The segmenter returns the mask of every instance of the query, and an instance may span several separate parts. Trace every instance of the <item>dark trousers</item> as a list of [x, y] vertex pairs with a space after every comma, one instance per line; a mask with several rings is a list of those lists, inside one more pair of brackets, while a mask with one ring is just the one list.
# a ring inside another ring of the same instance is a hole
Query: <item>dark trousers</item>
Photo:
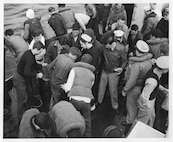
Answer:
[[17, 95], [17, 120], [19, 124], [22, 117], [23, 113], [25, 110], [25, 106], [27, 99], [26, 83], [24, 78], [20, 75], [19, 74], [17, 71], [16, 69], [13, 74], [13, 85], [16, 91]]
[[164, 133], [165, 133], [166, 125], [168, 117], [168, 113], [167, 111], [162, 109], [161, 107], [163, 102], [165, 98], [164, 94], [160, 91], [158, 91], [158, 93], [156, 97], [155, 108], [156, 117], [155, 120], [154, 125], [153, 127], [158, 130]]
[[34, 104], [33, 105], [35, 98], [40, 98], [40, 91], [39, 80], [35, 78], [27, 78], [26, 80], [26, 84], [27, 98], [27, 104], [26, 105], [27, 109], [30, 109]]
[[161, 119], [160, 124], [160, 131], [165, 134], [168, 127], [168, 111], [165, 110], [161, 108], [160, 111], [160, 121]]
[[85, 120], [86, 129], [84, 135], [84, 137], [91, 137], [91, 114], [90, 107], [90, 103], [86, 103], [82, 101], [79, 101], [72, 99], [70, 101], [74, 106], [81, 114], [84, 118]]
[[49, 110], [50, 104], [51, 93], [50, 82], [49, 81], [45, 81], [41, 79], [39, 79], [40, 89], [40, 95], [43, 105], [42, 103], [41, 111], [46, 112], [50, 111]]
[[49, 39], [48, 38], [45, 42], [45, 44], [46, 50], [47, 48], [51, 42], [56, 40], [57, 39], [56, 35], [55, 37], [53, 37]]

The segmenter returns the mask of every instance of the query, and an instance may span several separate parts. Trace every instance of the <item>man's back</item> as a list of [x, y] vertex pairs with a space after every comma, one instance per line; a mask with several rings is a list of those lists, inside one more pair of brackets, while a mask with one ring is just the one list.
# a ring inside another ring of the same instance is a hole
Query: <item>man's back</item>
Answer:
[[83, 53], [84, 54], [90, 54], [92, 57], [92, 63], [91, 64], [97, 69], [95, 71], [97, 72], [99, 68], [101, 60], [102, 48], [102, 46], [100, 42], [99, 41], [95, 40], [93, 44], [93, 45], [94, 46], [89, 49], [85, 49]]
[[[141, 83], [141, 82], [148, 71], [151, 69], [152, 65], [152, 61], [150, 59], [142, 62], [136, 62], [134, 65], [135, 67], [136, 65], [138, 69], [139, 67], [140, 74], [139, 72], [137, 83]], [[132, 67], [133, 68], [133, 64]]]
[[64, 23], [64, 22], [61, 15], [57, 13], [54, 13], [54, 15], [53, 13], [48, 21], [49, 24], [55, 32], [56, 34], [56, 36], [60, 36], [66, 34], [66, 29]]
[[11, 37], [7, 40], [12, 44], [14, 50], [17, 55], [18, 57], [19, 55], [19, 54], [24, 52], [25, 51], [29, 49], [28, 45], [24, 39], [20, 36], [15, 35], [11, 35], [13, 36], [9, 36]]
[[136, 62], [131, 66], [130, 73], [129, 77], [127, 77], [128, 79], [126, 84], [124, 88], [124, 90], [129, 90], [135, 86], [137, 85], [138, 86], [142, 86], [144, 76], [145, 76], [147, 72], [151, 69], [152, 65], [152, 62], [149, 58], [149, 60], [138, 62]]
[[43, 132], [41, 133], [36, 133], [31, 126], [31, 122], [30, 124], [31, 118], [35, 115], [36, 115], [40, 113], [38, 109], [30, 109], [26, 111], [23, 115], [22, 119], [20, 123], [19, 129], [19, 133], [18, 137], [21, 138], [30, 138], [41, 137], [45, 137]]
[[62, 17], [63, 18], [66, 25], [67, 30], [68, 29], [72, 28], [72, 27], [75, 22], [74, 14], [72, 10], [69, 8], [64, 7], [64, 9], [63, 7], [60, 11], [59, 9], [59, 13]]
[[32, 50], [29, 50], [25, 51], [20, 60], [17, 66], [17, 70], [19, 73], [21, 75], [25, 77], [36, 77], [37, 72], [40, 70], [41, 70], [41, 65], [38, 65], [35, 60], [35, 58], [31, 51]]
[[155, 13], [153, 11], [151, 14], [147, 15], [144, 19], [144, 21], [141, 31], [144, 37], [144, 40], [146, 40], [150, 39], [151, 33], [151, 32], [156, 26], [158, 22], [158, 19]]
[[24, 33], [24, 37], [28, 42], [29, 43], [32, 41], [34, 32], [36, 29], [40, 29], [41, 30], [41, 34], [44, 35], [43, 29], [41, 23], [40, 22], [41, 18], [36, 18], [32, 19], [29, 19], [24, 22], [24, 26], [26, 30], [28, 27], [28, 29], [29, 34], [27, 38], [25, 34]]
[[52, 73], [52, 82], [56, 83], [60, 83], [60, 84], [65, 82], [67, 78], [68, 74], [70, 71], [73, 65], [73, 60], [66, 54], [61, 54], [57, 56], [54, 61], [50, 64], [51, 68], [54, 66], [54, 69]]

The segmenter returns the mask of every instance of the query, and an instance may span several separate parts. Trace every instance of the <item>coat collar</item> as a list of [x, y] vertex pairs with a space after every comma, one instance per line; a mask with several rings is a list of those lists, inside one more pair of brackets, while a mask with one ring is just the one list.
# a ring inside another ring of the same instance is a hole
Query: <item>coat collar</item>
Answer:
[[81, 67], [91, 70], [93, 73], [95, 71], [95, 67], [94, 66], [84, 62], [78, 62], [74, 63], [74, 66], [72, 67]]

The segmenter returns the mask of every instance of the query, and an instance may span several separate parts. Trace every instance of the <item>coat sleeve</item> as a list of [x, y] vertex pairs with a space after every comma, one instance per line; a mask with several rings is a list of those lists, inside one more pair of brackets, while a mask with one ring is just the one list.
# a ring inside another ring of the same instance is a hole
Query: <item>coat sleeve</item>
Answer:
[[25, 65], [24, 70], [24, 76], [27, 77], [31, 77], [36, 78], [36, 74], [38, 73], [32, 71], [31, 69], [33, 64], [33, 62], [32, 61], [28, 61]]
[[48, 65], [49, 69], [53, 69], [54, 68], [57, 61], [57, 57]]
[[50, 43], [47, 48], [47, 50], [45, 56], [45, 63], [50, 63], [52, 60], [52, 51], [53, 43]]
[[150, 17], [148, 20], [147, 18], [146, 24], [146, 28], [144, 29], [143, 36], [145, 36], [152, 30], [154, 26], [153, 21]]
[[140, 73], [140, 69], [139, 66], [138, 66], [135, 64], [133, 64], [131, 68], [130, 75], [128, 81], [127, 80], [125, 87], [124, 85], [124, 90], [127, 92], [128, 91], [133, 87], [136, 85], [137, 80]]
[[24, 31], [23, 38], [26, 40], [28, 40], [29, 36], [29, 24], [25, 24], [24, 27]]
[[127, 54], [125, 50], [123, 50], [120, 52], [121, 60], [121, 68], [124, 69], [127, 63]]

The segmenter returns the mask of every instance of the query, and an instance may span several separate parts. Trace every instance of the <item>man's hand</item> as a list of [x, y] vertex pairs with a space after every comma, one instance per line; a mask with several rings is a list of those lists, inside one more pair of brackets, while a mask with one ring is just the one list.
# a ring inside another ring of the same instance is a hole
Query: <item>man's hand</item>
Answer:
[[66, 87], [66, 83], [62, 84], [60, 86], [67, 94], [68, 91]]
[[42, 65], [43, 67], [49, 65], [46, 63], [42, 63]]
[[114, 71], [118, 74], [116, 75], [120, 75], [122, 73], [123, 69], [121, 68], [115, 68]]
[[139, 101], [141, 106], [142, 104], [142, 107], [150, 108], [151, 106], [149, 102], [149, 100], [144, 97], [143, 96], [142, 94], [139, 98], [138, 103]]
[[108, 31], [108, 24], [105, 28], [105, 31]]
[[124, 98], [127, 94], [123, 89], [122, 91], [122, 96], [124, 96]]
[[43, 73], [37, 73], [36, 78], [42, 78], [43, 77]]

